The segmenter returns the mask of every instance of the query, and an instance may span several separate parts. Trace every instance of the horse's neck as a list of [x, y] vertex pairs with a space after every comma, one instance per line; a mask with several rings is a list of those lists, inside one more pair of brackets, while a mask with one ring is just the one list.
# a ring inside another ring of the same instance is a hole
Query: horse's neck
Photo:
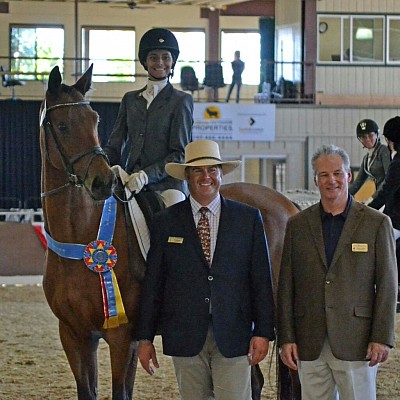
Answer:
[[86, 189], [72, 186], [57, 194], [47, 196], [43, 202], [45, 225], [48, 232], [55, 240], [63, 242], [85, 244], [96, 239], [101, 217], [103, 206], [103, 202], [94, 202], [85, 192]]

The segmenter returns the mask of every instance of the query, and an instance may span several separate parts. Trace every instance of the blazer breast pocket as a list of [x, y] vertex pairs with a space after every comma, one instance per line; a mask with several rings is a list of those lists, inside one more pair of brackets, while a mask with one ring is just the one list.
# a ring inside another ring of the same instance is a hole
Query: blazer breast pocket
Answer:
[[371, 318], [372, 318], [372, 310], [370, 307], [362, 306], [355, 306], [354, 309], [354, 314], [356, 317]]

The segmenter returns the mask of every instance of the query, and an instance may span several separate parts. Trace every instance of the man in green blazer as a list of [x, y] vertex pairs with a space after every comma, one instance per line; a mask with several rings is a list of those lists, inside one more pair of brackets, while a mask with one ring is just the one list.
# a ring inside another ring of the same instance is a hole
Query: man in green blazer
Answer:
[[397, 278], [394, 236], [390, 219], [382, 213], [356, 202], [348, 192], [351, 174], [349, 157], [343, 149], [331, 145], [318, 148], [312, 159], [315, 181], [321, 196], [320, 202], [292, 217], [288, 222], [284, 245], [278, 291], [278, 344], [282, 361], [290, 368], [299, 372], [303, 400], [376, 400], [376, 374], [379, 363], [386, 361], [395, 342], [394, 338], [397, 290]]

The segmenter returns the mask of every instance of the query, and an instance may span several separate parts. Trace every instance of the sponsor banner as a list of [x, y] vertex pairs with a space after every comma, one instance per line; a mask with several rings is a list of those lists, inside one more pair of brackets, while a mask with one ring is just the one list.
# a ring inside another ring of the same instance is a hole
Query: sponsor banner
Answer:
[[201, 139], [220, 140], [251, 141], [275, 141], [275, 104], [235, 104], [213, 103], [194, 103], [194, 113], [193, 140]]

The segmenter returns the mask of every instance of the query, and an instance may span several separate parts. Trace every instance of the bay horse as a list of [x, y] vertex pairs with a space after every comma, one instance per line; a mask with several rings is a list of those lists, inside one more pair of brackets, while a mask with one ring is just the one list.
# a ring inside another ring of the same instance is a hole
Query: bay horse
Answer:
[[[99, 117], [84, 97], [92, 85], [92, 64], [73, 86], [64, 85], [58, 66], [54, 67], [49, 75], [48, 86], [40, 111], [40, 143], [42, 164], [41, 179], [42, 203], [45, 229], [48, 242], [43, 282], [45, 296], [52, 311], [58, 319], [60, 339], [76, 382], [78, 400], [97, 400], [97, 382], [98, 378], [97, 351], [100, 338], [104, 339], [109, 346], [111, 364], [112, 400], [132, 400], [137, 363], [137, 344], [134, 338], [141, 282], [145, 271], [145, 263], [134, 231], [125, 218], [124, 204], [112, 196], [115, 184], [115, 176], [100, 145], [97, 128]], [[259, 185], [236, 183], [222, 186], [221, 193], [226, 197], [247, 203], [260, 209], [264, 220], [269, 245], [274, 281], [277, 282], [283, 237], [287, 219], [298, 210], [287, 198], [271, 189]], [[261, 382], [257, 382], [260, 390], [252, 399], [260, 399]]]

